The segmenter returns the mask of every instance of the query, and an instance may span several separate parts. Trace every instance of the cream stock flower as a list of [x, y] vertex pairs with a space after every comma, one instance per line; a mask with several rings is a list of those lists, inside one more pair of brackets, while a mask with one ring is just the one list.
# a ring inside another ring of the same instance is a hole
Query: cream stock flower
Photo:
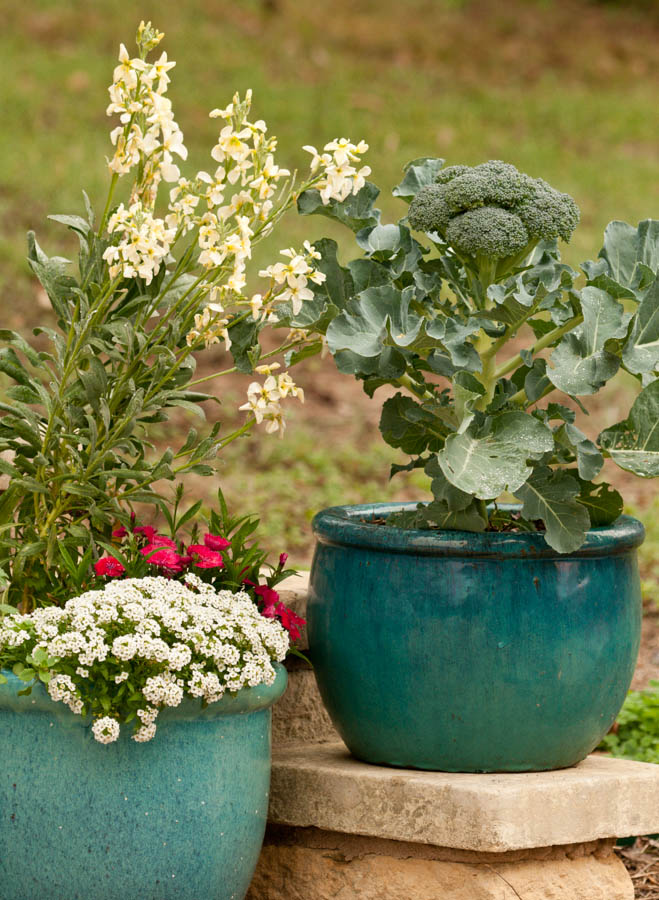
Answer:
[[175, 236], [175, 231], [167, 226], [166, 221], [154, 217], [150, 211], [144, 208], [140, 202], [135, 202], [127, 209], [122, 203], [110, 218], [107, 227], [108, 233], [121, 235], [119, 243], [106, 248], [103, 257], [109, 265], [110, 277], [115, 278], [121, 274], [124, 278], [142, 277], [148, 285], [158, 272], [162, 263], [169, 255], [171, 244]]
[[273, 369], [280, 367], [275, 363], [268, 366], [257, 367], [256, 371], [260, 373], [269, 372], [262, 385], [258, 382], [252, 382], [247, 389], [248, 401], [238, 409], [252, 412], [257, 424], [265, 423], [265, 429], [267, 433], [279, 432], [282, 437], [285, 426], [280, 400], [290, 396], [297, 398], [304, 403], [304, 391], [296, 385], [288, 373], [283, 373], [276, 376], [272, 374]]
[[333, 140], [325, 145], [323, 154], [319, 153], [313, 146], [306, 146], [302, 148], [312, 154], [311, 168], [312, 174], [321, 171], [322, 175], [316, 186], [319, 191], [323, 204], [327, 205], [332, 198], [341, 202], [352, 194], [356, 194], [364, 185], [366, 177], [371, 173], [370, 167], [365, 166], [358, 170], [351, 164], [360, 160], [360, 155], [368, 151], [368, 146], [363, 140], [355, 145], [345, 138]]
[[[176, 181], [181, 173], [174, 163], [172, 153], [187, 159], [187, 150], [183, 142], [183, 134], [174, 121], [171, 102], [164, 96], [169, 80], [167, 73], [175, 64], [163, 53], [157, 62], [149, 63], [139, 58], [131, 59], [122, 43], [119, 54], [119, 65], [115, 68], [109, 92], [111, 102], [107, 109], [107, 115], [119, 114], [122, 127], [113, 130], [111, 137], [115, 150], [114, 158], [109, 161], [110, 172], [121, 177], [140, 164], [142, 168], [140, 183], [134, 187], [131, 201], [138, 199], [153, 205], [159, 180]], [[150, 26], [145, 26], [149, 46], [155, 46], [160, 37]]]

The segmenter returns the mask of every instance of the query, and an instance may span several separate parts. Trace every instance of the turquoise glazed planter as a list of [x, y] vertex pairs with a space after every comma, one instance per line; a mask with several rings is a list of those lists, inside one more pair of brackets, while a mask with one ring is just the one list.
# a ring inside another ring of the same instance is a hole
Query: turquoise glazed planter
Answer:
[[127, 726], [116, 743], [103, 746], [94, 740], [89, 726], [60, 703], [54, 703], [41, 686], [24, 698], [16, 694], [25, 685], [8, 672], [9, 684], [0, 686], [0, 893], [2, 900], [195, 900], [241, 900], [248, 889], [263, 841], [268, 801], [270, 771], [270, 707], [285, 690], [287, 675], [280, 665], [274, 685], [247, 688], [202, 710], [199, 702], [186, 698], [179, 707], [161, 712], [154, 740], [140, 745], [130, 739], [131, 726]]
[[631, 682], [640, 642], [641, 601], [636, 549], [645, 537], [642, 523], [624, 515], [612, 527], [592, 529], [582, 549], [564, 557], [549, 548], [541, 534], [438, 532], [399, 529], [367, 522], [401, 507], [401, 503], [329, 508], [316, 516], [312, 525], [318, 541], [312, 568], [307, 621], [310, 650], [321, 695], [337, 729], [354, 756], [371, 763], [456, 772], [517, 772], [555, 769], [574, 765], [590, 753], [613, 724]]

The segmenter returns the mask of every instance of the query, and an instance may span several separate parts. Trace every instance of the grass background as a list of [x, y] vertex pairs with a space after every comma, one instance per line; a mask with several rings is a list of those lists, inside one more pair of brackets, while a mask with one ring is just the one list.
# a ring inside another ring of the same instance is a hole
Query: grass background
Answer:
[[[49, 252], [75, 253], [69, 234], [46, 220], [47, 213], [79, 212], [83, 187], [101, 210], [108, 181], [104, 159], [109, 150], [106, 94], [120, 41], [130, 48], [139, 18], [151, 19], [166, 35], [163, 47], [177, 62], [169, 92], [190, 153], [189, 171], [207, 167], [218, 124], [207, 117], [209, 109], [227, 104], [236, 89], [254, 88], [254, 111], [280, 139], [279, 162], [292, 168], [308, 164], [302, 144], [320, 145], [337, 136], [367, 139], [373, 180], [383, 187], [384, 218], [401, 216], [404, 206], [388, 195], [406, 161], [421, 155], [441, 155], [452, 163], [502, 158], [572, 194], [582, 209], [582, 223], [564, 257], [573, 264], [596, 255], [605, 223], [617, 217], [631, 222], [659, 214], [657, 90], [658, 5], [654, 3], [620, 4], [580, 0], [461, 0], [331, 0], [320, 5], [283, 0], [161, 0], [142, 3], [34, 0], [27, 4], [0, 0], [0, 105], [3, 127], [0, 143], [0, 299], [4, 327], [29, 328], [49, 315], [25, 264], [24, 231], [33, 227]], [[309, 520], [315, 510], [334, 503], [423, 496], [423, 476], [387, 483], [393, 453], [380, 442], [377, 427], [379, 404], [334, 370], [331, 360], [314, 360], [297, 372], [309, 402], [295, 411], [284, 441], [262, 435], [233, 446], [222, 461], [218, 477], [235, 508], [261, 515], [263, 542], [277, 552], [286, 548], [298, 564], [308, 563], [311, 545]], [[638, 504], [652, 534], [645, 550], [647, 585], [656, 593], [659, 540], [654, 484], [623, 481], [629, 497]], [[326, 234], [344, 239], [331, 223], [289, 215], [273, 246], [261, 245], [254, 271], [284, 247]], [[629, 386], [617, 381], [594, 412], [592, 430], [619, 420], [629, 398]], [[249, 379], [223, 382], [221, 416], [232, 421]], [[227, 366], [220, 350], [204, 357], [204, 372]], [[200, 481], [190, 485], [191, 493], [212, 493], [214, 486]]]

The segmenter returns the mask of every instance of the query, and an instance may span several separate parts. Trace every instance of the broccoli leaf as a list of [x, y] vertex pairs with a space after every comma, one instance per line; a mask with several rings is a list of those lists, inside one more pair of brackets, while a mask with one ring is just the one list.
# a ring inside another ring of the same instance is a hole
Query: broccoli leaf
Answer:
[[411, 455], [418, 455], [427, 450], [436, 451], [442, 443], [442, 438], [436, 433], [443, 428], [442, 423], [435, 415], [412, 398], [399, 393], [384, 402], [380, 422], [380, 430], [385, 441], [394, 448], [398, 448]]
[[408, 201], [412, 199], [421, 188], [434, 182], [439, 171], [444, 164], [444, 159], [428, 157], [422, 157], [411, 161], [405, 167], [405, 177], [392, 191], [393, 196], [401, 198]]
[[635, 374], [650, 373], [656, 370], [659, 365], [659, 274], [643, 298], [635, 315], [629, 337], [623, 349], [622, 357], [623, 363], [628, 370]]
[[405, 226], [390, 224], [383, 225], [379, 224], [371, 228], [365, 228], [358, 232], [356, 238], [358, 245], [364, 249], [368, 257], [385, 264], [395, 278], [400, 277], [403, 272], [414, 271], [418, 262], [422, 258], [423, 252], [420, 244], [412, 238], [411, 232]]
[[581, 491], [577, 498], [578, 502], [585, 506], [589, 514], [591, 527], [600, 527], [613, 524], [621, 514], [623, 509], [623, 501], [619, 492], [606, 483], [593, 484], [590, 480], [580, 479]]
[[437, 456], [432, 456], [425, 466], [424, 471], [431, 479], [431, 490], [435, 500], [443, 502], [451, 512], [461, 512], [467, 509], [473, 502], [473, 496], [460, 490], [448, 481], [441, 468]]
[[620, 363], [618, 357], [606, 349], [606, 342], [612, 339], [625, 337], [628, 326], [624, 308], [605, 291], [590, 286], [581, 290], [581, 304], [584, 317], [583, 324], [566, 335], [550, 358], [551, 365], [547, 370], [547, 376], [556, 387], [570, 395], [592, 394], [601, 388], [618, 370]]
[[545, 539], [552, 548], [561, 553], [573, 552], [583, 544], [590, 524], [590, 518], [587, 510], [576, 498], [580, 490], [578, 480], [564, 471], [553, 471], [547, 467], [541, 466], [535, 469], [525, 484], [515, 491], [522, 503], [522, 515], [529, 520], [541, 519], [545, 523], [546, 532]]
[[387, 519], [387, 524], [404, 528], [423, 529], [430, 529], [433, 525], [442, 529], [473, 532], [483, 532], [488, 524], [483, 518], [476, 504], [472, 502], [470, 506], [464, 510], [454, 511], [450, 510], [444, 502], [436, 500], [426, 505], [420, 503], [414, 510], [402, 510], [391, 514]]
[[336, 366], [339, 371], [349, 374], [353, 374], [360, 378], [368, 379], [364, 385], [364, 390], [371, 396], [378, 387], [396, 380], [404, 374], [406, 367], [406, 361], [401, 351], [394, 347], [384, 347], [378, 356], [368, 357], [362, 356], [350, 350], [339, 350], [334, 355]]
[[482, 370], [482, 362], [475, 348], [468, 338], [480, 331], [481, 323], [477, 318], [462, 323], [457, 316], [444, 321], [437, 319], [426, 327], [426, 334], [432, 338], [441, 338], [442, 342], [448, 351], [454, 366], [473, 372]]
[[568, 422], [555, 433], [557, 443], [563, 444], [576, 455], [579, 476], [583, 479], [590, 481], [598, 475], [602, 468], [604, 460], [602, 455], [596, 444], [592, 441], [577, 427], [572, 422]]
[[604, 243], [598, 257], [605, 262], [607, 270], [603, 272], [593, 263], [584, 263], [583, 268], [589, 278], [599, 282], [603, 275], [609, 277], [624, 291], [626, 296], [640, 296], [659, 268], [659, 220], [648, 219], [641, 222], [637, 228], [620, 221], [612, 221], [605, 230]]
[[450, 435], [438, 456], [439, 464], [446, 478], [456, 487], [481, 499], [495, 498], [507, 490], [514, 493], [527, 479], [532, 472], [526, 460], [537, 459], [554, 448], [554, 439], [551, 430], [540, 421], [524, 413], [514, 411], [501, 413], [488, 418], [482, 427], [473, 422], [464, 433]]
[[659, 477], [659, 379], [648, 385], [637, 397], [631, 409], [628, 419], [604, 431], [599, 435], [598, 442], [618, 466], [642, 477]]
[[394, 344], [400, 347], [407, 347], [414, 342], [421, 328], [423, 320], [417, 315], [409, 312], [409, 307], [414, 291], [413, 287], [401, 291], [392, 284], [386, 284], [366, 289], [357, 297], [353, 307], [354, 312], [344, 312], [333, 320], [327, 330], [328, 345], [333, 354], [341, 350], [350, 350], [361, 356], [372, 357], [379, 355], [386, 344]]
[[391, 280], [390, 272], [381, 264], [371, 259], [359, 258], [348, 263], [347, 268], [351, 275], [354, 287], [354, 293], [359, 294], [366, 289], [370, 287], [374, 287], [389, 283]]

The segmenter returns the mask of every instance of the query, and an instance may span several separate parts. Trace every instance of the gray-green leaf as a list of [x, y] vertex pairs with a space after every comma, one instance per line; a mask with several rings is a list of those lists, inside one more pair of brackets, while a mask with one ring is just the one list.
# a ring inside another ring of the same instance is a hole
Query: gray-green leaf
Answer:
[[634, 317], [632, 328], [622, 353], [623, 364], [633, 374], [650, 373], [656, 370], [659, 365], [659, 274], [643, 298]]
[[653, 382], [643, 389], [636, 399], [631, 409], [628, 419], [602, 432], [598, 440], [601, 447], [606, 450], [615, 463], [620, 467], [642, 477], [659, 477], [659, 380]]
[[547, 467], [537, 467], [526, 483], [515, 492], [523, 504], [522, 514], [526, 519], [533, 520], [540, 519], [544, 522], [546, 530], [545, 539], [551, 547], [561, 553], [573, 552], [583, 544], [590, 525], [590, 518], [587, 509], [576, 500], [579, 490], [579, 484], [575, 478], [562, 471], [553, 471]]
[[605, 228], [604, 245], [598, 256], [606, 262], [609, 276], [621, 287], [638, 296], [647, 280], [648, 272], [656, 273], [659, 268], [659, 220], [648, 219], [640, 222], [637, 228], [620, 221], [613, 221]]
[[362, 357], [372, 357], [380, 354], [386, 343], [394, 343], [398, 346], [405, 347], [413, 343], [419, 333], [423, 321], [417, 314], [407, 312], [415, 289], [409, 288], [401, 291], [391, 284], [368, 288], [361, 293], [354, 304], [354, 313], [344, 312], [333, 320], [327, 330], [328, 347], [333, 354], [340, 350], [350, 350]]
[[623, 306], [601, 289], [590, 286], [581, 290], [581, 302], [584, 318], [583, 324], [566, 335], [549, 359], [551, 364], [547, 369], [547, 376], [556, 387], [570, 395], [594, 394], [617, 372], [620, 364], [619, 358], [605, 348], [607, 341], [626, 336], [627, 320]]
[[413, 160], [405, 166], [405, 177], [392, 191], [393, 196], [401, 198], [408, 201], [412, 199], [421, 188], [434, 182], [439, 171], [446, 161], [440, 158], [422, 157]]
[[456, 487], [481, 499], [494, 499], [507, 490], [514, 493], [527, 479], [532, 472], [526, 460], [537, 459], [554, 448], [554, 439], [551, 430], [540, 421], [522, 412], [505, 412], [488, 418], [484, 427], [479, 428], [473, 423], [463, 434], [450, 434], [438, 457], [441, 468], [447, 479]]

